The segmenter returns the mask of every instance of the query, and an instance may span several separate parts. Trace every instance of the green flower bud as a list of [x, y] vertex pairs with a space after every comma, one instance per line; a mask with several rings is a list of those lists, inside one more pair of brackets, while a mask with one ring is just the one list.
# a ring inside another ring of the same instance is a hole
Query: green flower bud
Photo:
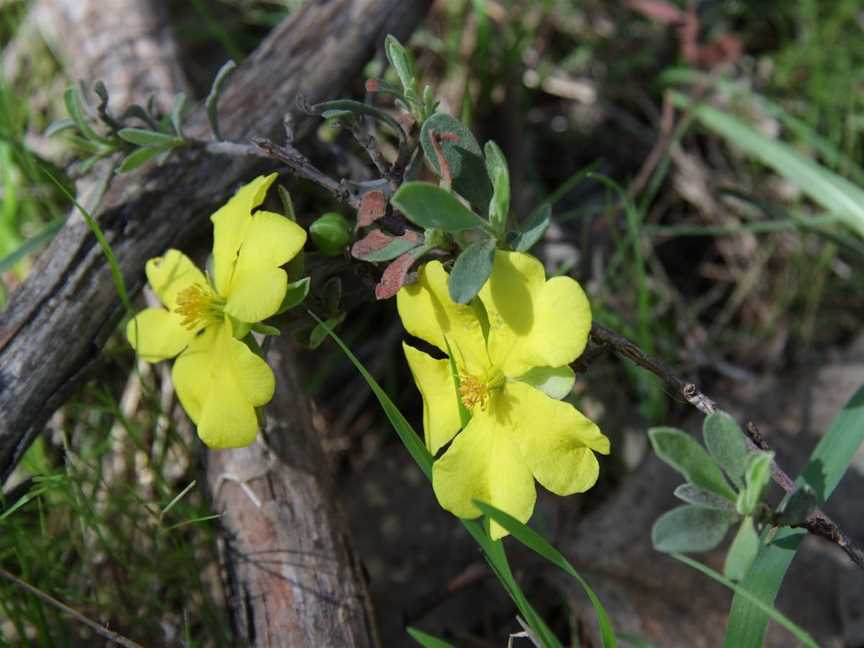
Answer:
[[312, 223], [308, 229], [315, 246], [325, 255], [334, 256], [341, 254], [351, 239], [352, 228], [346, 219], [340, 213], [330, 212], [323, 215]]

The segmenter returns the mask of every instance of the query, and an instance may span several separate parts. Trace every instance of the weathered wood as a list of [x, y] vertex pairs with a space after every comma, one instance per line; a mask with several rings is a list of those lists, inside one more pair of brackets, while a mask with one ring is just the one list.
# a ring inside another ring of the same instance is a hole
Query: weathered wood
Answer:
[[[84, 376], [123, 313], [109, 269], [95, 239], [80, 217], [71, 218], [47, 250], [40, 257], [28, 279], [12, 294], [7, 310], [0, 317], [0, 482], [4, 481], [53, 411], [62, 404]], [[387, 32], [409, 33], [428, 8], [431, 0], [323, 0], [309, 3], [276, 28], [238, 70], [221, 101], [222, 131], [229, 140], [246, 141], [252, 136], [276, 136], [285, 113], [293, 115], [299, 127], [303, 119], [294, 106], [298, 93], [315, 102], [331, 97], [359, 74], [362, 66]], [[128, 289], [133, 293], [141, 288], [145, 261], [206, 228], [209, 214], [243, 182], [260, 169], [260, 159], [214, 157], [202, 151], [187, 150], [160, 167], [150, 167], [115, 179], [95, 215], [117, 258]], [[189, 134], [202, 136], [208, 131], [202, 110], [189, 115]]]
[[250, 448], [208, 453], [207, 482], [224, 531], [220, 548], [227, 573], [228, 600], [238, 642], [244, 646], [300, 648], [310, 646], [349, 648], [374, 645], [370, 637], [375, 623], [370, 618], [367, 592], [345, 537], [345, 523], [337, 502], [318, 432], [313, 427], [309, 403], [298, 378], [289, 343], [279, 340], [267, 358], [276, 369], [278, 392], [267, 408], [266, 430]]

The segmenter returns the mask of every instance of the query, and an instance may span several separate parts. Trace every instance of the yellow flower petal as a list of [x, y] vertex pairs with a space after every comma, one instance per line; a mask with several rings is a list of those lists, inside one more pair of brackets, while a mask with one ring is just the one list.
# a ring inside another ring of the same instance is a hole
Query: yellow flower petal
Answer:
[[447, 274], [439, 260], [426, 263], [420, 270], [417, 283], [402, 287], [397, 294], [397, 306], [401, 320], [409, 333], [432, 344], [448, 354], [448, 343], [459, 368], [473, 374], [479, 374], [485, 371], [489, 364], [482, 327], [473, 306], [457, 304], [450, 299], [447, 284]]
[[269, 187], [275, 180], [278, 174], [274, 173], [267, 176], [260, 176], [238, 190], [228, 202], [211, 216], [214, 227], [213, 266], [215, 287], [218, 293], [224, 296], [229, 288], [238, 254], [252, 220], [251, 211], [262, 203]]
[[425, 442], [428, 449], [434, 456], [442, 446], [449, 442], [458, 431], [461, 426], [456, 388], [448, 359], [438, 360], [415, 348], [403, 343], [404, 352], [416, 384], [423, 398], [423, 422]]
[[[458, 435], [442, 457], [433, 464], [433, 488], [441, 506], [461, 518], [473, 518], [481, 514], [471, 500], [484, 501], [524, 522], [530, 518], [536, 499], [536, 491], [533, 478], [508, 430], [500, 425], [491, 414], [478, 409], [464, 430]], [[495, 523], [491, 529], [493, 539], [500, 538], [507, 533]]]
[[182, 351], [195, 336], [195, 332], [186, 328], [181, 325], [182, 317], [177, 314], [161, 308], [152, 308], [141, 311], [127, 324], [126, 333], [128, 341], [142, 359], [148, 362], [156, 362], [174, 357]]
[[253, 443], [258, 429], [255, 407], [266, 404], [272, 397], [275, 387], [275, 379], [269, 366], [243, 343], [233, 337], [230, 324], [227, 320], [224, 324], [208, 328], [190, 344], [188, 349], [175, 362], [172, 374], [178, 396], [184, 408], [198, 427], [198, 434], [207, 445], [213, 448], [241, 447]]
[[597, 425], [588, 419], [569, 403], [552, 399], [535, 388], [520, 382], [508, 382], [500, 396], [500, 407], [508, 412], [508, 423], [517, 430], [513, 437], [519, 446], [522, 456], [536, 479], [547, 489], [558, 495], [567, 495], [587, 490], [593, 486], [599, 474], [599, 465], [593, 452], [608, 454], [610, 449], [609, 440], [600, 431]]
[[536, 366], [558, 367], [570, 363], [580, 355], [586, 345], [591, 322], [590, 306], [579, 284], [569, 277], [556, 277], [547, 282], [542, 264], [532, 256], [523, 253], [497, 251], [492, 274], [479, 294], [487, 313], [489, 324], [488, 348], [492, 362], [508, 376], [517, 376]]
[[177, 294], [195, 284], [203, 286], [208, 285], [204, 275], [186, 255], [176, 249], [169, 249], [163, 256], [150, 259], [146, 262], [145, 270], [148, 282], [161, 301], [170, 310], [174, 310]]
[[225, 311], [243, 322], [259, 322], [273, 315], [282, 303], [287, 289], [287, 274], [277, 267], [288, 262], [301, 250], [306, 240], [306, 231], [287, 218], [273, 212], [259, 211], [253, 217], [242, 242], [231, 282], [224, 295], [227, 299]]

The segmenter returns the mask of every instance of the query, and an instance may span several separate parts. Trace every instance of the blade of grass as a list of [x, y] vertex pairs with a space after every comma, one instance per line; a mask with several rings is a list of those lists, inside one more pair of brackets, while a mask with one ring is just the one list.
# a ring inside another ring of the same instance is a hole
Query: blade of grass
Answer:
[[45, 166], [39, 165], [42, 171], [68, 199], [72, 202], [82, 215], [86, 223], [94, 235], [109, 265], [112, 278], [119, 296], [128, 314], [133, 314], [133, 308], [129, 298], [124, 279], [115, 255], [97, 222], [86, 208], [81, 205], [76, 199]]
[[764, 135], [735, 117], [707, 105], [695, 105], [682, 94], [675, 93], [672, 100], [680, 107], [691, 108], [696, 118], [702, 125], [727, 139], [749, 156], [756, 158], [795, 185], [809, 197], [828, 211], [844, 217], [846, 224], [860, 235], [864, 237], [864, 191], [852, 183], [802, 155], [789, 145]]
[[[820, 504], [824, 504], [836, 487], [864, 439], [864, 387], [860, 387], [832, 423], [826, 434], [815, 449], [805, 469], [796, 481], [796, 485], [801, 486], [806, 483], [816, 490]], [[787, 570], [806, 532], [800, 529], [784, 528], [774, 538], [771, 543], [762, 547], [753, 565], [741, 584], [762, 606], [773, 604]], [[740, 596], [736, 593], [732, 603], [729, 620], [727, 624], [725, 644], [726, 648], [758, 648], [762, 644], [769, 617], [765, 614], [763, 608], [748, 597]]]
[[577, 580], [589, 598], [596, 614], [604, 647], [613, 648], [617, 645], [616, 637], [607, 613], [602, 603], [587, 582], [575, 569], [567, 559], [544, 538], [535, 531], [515, 518], [491, 505], [475, 500], [475, 505], [486, 515], [493, 519], [510, 532], [515, 538]]
[[682, 554], [670, 553], [669, 555], [706, 575], [735, 592], [736, 596], [741, 596], [749, 601], [776, 622], [785, 628], [802, 643], [810, 648], [820, 648], [809, 634], [771, 606], [763, 602], [759, 598], [742, 587], [737, 585], [709, 567]]
[[409, 635], [413, 639], [418, 643], [425, 648], [456, 648], [453, 644], [428, 634], [412, 627], [409, 627], [405, 629]]

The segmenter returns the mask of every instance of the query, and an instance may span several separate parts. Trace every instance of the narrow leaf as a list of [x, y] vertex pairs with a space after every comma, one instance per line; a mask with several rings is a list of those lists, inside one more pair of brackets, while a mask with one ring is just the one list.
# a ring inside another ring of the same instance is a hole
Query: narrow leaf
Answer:
[[406, 93], [413, 88], [414, 82], [414, 78], [413, 65], [409, 54], [401, 43], [393, 36], [388, 34], [385, 40], [385, 52], [388, 60], [399, 78], [404, 90]]
[[171, 123], [176, 135], [181, 139], [185, 139], [182, 120], [183, 120], [183, 114], [186, 103], [186, 94], [181, 92], [175, 95], [174, 101], [170, 115]]
[[184, 142], [175, 136], [150, 130], [137, 128], [124, 128], [117, 133], [120, 138], [126, 141], [139, 146], [163, 149], [176, 147]]
[[409, 626], [406, 630], [409, 635], [418, 643], [425, 648], [456, 648], [454, 645]]
[[545, 539], [535, 531], [512, 516], [487, 503], [475, 500], [474, 504], [486, 515], [502, 526], [515, 538], [523, 544], [571, 576], [576, 578], [588, 596], [594, 609], [601, 632], [603, 646], [609, 648], [616, 646], [616, 637], [607, 613], [602, 603], [589, 585], [566, 558]]
[[406, 135], [401, 125], [392, 117], [383, 111], [373, 106], [353, 100], [344, 99], [328, 101], [313, 105], [311, 109], [327, 118], [339, 115], [325, 114], [331, 111], [336, 111], [344, 116], [346, 114], [354, 116], [367, 116], [388, 125], [404, 142]]
[[746, 483], [743, 514], [750, 515], [754, 513], [758, 505], [762, 495], [763, 490], [770, 480], [771, 472], [771, 466], [775, 455], [771, 452], [760, 452], [752, 454], [747, 468], [745, 479]]
[[408, 229], [402, 236], [394, 237], [375, 229], [368, 233], [365, 237], [354, 243], [351, 249], [351, 255], [356, 258], [370, 262], [380, 262], [392, 260], [417, 247], [421, 244], [420, 235]]
[[223, 139], [219, 128], [218, 109], [218, 102], [227, 81], [238, 65], [232, 60], [229, 60], [221, 67], [217, 73], [205, 102], [206, 113], [215, 139], [219, 140]]
[[136, 169], [161, 153], [161, 149], [144, 147], [137, 149], [124, 158], [119, 167], [119, 172], [127, 172]]
[[496, 242], [493, 238], [473, 242], [458, 257], [449, 276], [448, 283], [449, 295], [454, 302], [461, 304], [467, 304], [476, 296], [491, 274], [493, 268], [496, 246]]
[[493, 187], [493, 193], [489, 208], [489, 219], [496, 231], [501, 235], [506, 229], [510, 203], [510, 183], [508, 165], [503, 153], [495, 142], [489, 140], [484, 147], [486, 168]]
[[104, 142], [104, 139], [97, 134], [90, 125], [84, 110], [82, 99], [81, 90], [76, 86], [70, 86], [64, 93], [64, 102], [71, 119], [74, 121], [80, 132], [85, 138], [97, 142]]
[[486, 222], [466, 207], [451, 193], [430, 183], [413, 181], [404, 183], [392, 198], [392, 203], [410, 220], [424, 229], [442, 229], [448, 232], [456, 232], [481, 227], [487, 227]]
[[281, 314], [300, 304], [305, 300], [309, 293], [311, 281], [309, 277], [306, 277], [289, 284], [284, 298], [276, 314]]

